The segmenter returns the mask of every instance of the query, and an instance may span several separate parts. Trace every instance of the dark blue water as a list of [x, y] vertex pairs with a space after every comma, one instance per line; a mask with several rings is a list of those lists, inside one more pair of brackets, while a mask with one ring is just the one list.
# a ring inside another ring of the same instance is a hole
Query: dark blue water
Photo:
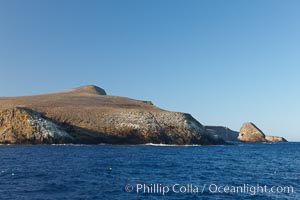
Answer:
[[[146, 199], [285, 199], [300, 199], [300, 143], [283, 143], [281, 144], [257, 144], [226, 146], [187, 146], [183, 147], [175, 146], [170, 147], [164, 146], [113, 146], [109, 145], [87, 146], [28, 146], [0, 145], [0, 199], [23, 199], [27, 200], [40, 199]], [[255, 192], [255, 187], [264, 186], [269, 187], [277, 186], [277, 192], [267, 192], [263, 191]], [[244, 185], [245, 191], [234, 192], [232, 188]], [[284, 186], [292, 186], [294, 191], [284, 191]], [[224, 186], [230, 187], [231, 191], [224, 192]], [[249, 192], [245, 190], [248, 186]]]

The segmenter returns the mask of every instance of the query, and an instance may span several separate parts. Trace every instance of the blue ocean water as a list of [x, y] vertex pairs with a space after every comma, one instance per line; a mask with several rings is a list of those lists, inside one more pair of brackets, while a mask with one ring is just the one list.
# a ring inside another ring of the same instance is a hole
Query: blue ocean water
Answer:
[[[45, 199], [131, 199], [270, 199], [300, 199], [300, 143], [280, 143], [276, 144], [244, 144], [224, 146], [153, 146], [149, 145], [131, 146], [93, 145], [80, 146], [72, 145], [59, 146], [53, 145], [0, 145], [0, 199], [20, 199], [24, 200]], [[262, 191], [265, 186], [268, 190], [273, 186], [272, 192]]]

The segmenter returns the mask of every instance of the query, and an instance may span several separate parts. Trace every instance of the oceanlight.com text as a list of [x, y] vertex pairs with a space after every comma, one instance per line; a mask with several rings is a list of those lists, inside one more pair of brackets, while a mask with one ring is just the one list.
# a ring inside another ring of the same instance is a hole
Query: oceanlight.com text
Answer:
[[124, 188], [126, 192], [141, 194], [159, 194], [164, 196], [170, 193], [185, 194], [201, 194], [205, 193], [218, 194], [228, 193], [235, 194], [243, 194], [254, 195], [266, 193], [281, 194], [291, 194], [295, 192], [294, 187], [292, 186], [271, 186], [258, 184], [254, 185], [249, 184], [235, 185], [220, 185], [215, 183], [198, 185], [196, 184], [181, 184], [177, 183], [173, 184], [159, 184], [161, 183], [146, 184], [127, 184]]

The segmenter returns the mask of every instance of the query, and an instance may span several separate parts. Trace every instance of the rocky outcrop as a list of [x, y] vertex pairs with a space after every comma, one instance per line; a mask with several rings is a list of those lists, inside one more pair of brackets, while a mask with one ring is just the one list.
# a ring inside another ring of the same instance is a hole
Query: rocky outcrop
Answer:
[[0, 139], [1, 143], [29, 143], [33, 144], [52, 143], [64, 143], [72, 141], [73, 138], [67, 133], [64, 131], [59, 129], [57, 125], [50, 121], [42, 118], [42, 117], [31, 112], [25, 109], [19, 108], [13, 108], [11, 109], [7, 109], [0, 112]]
[[238, 138], [239, 132], [235, 131], [232, 130], [227, 127], [219, 126], [205, 126], [205, 129], [211, 134], [217, 137], [219, 137], [226, 141], [238, 141]]
[[273, 136], [266, 136], [257, 126], [250, 122], [245, 122], [240, 129], [240, 134], [239, 132], [238, 140], [245, 142], [286, 142], [287, 140], [281, 137]]
[[29, 143], [33, 144], [72, 143], [97, 144], [99, 143], [122, 144], [142, 144], [147, 143], [182, 144], [200, 144], [204, 145], [219, 144], [225, 144], [223, 140], [207, 131], [202, 125], [189, 114], [176, 112], [169, 112], [153, 106], [152, 102], [135, 100], [123, 97], [110, 96], [102, 89], [96, 86], [89, 85], [69, 90], [42, 95], [19, 97], [0, 98], [0, 143]]
[[277, 136], [266, 136], [265, 139], [269, 142], [287, 142], [287, 140], [285, 138]]
[[266, 141], [265, 136], [265, 134], [257, 127], [252, 123], [250, 122], [245, 122], [240, 129], [240, 132], [238, 138], [240, 141], [249, 142], [264, 142]]

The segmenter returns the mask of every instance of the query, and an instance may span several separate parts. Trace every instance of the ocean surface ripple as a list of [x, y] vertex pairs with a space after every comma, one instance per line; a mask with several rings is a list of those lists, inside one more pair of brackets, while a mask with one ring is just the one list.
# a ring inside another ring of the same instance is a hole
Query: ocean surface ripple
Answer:
[[[144, 145], [130, 146], [122, 145], [118, 146], [112, 145], [0, 145], [0, 199], [17, 200], [17, 199], [28, 200], [43, 199], [47, 200], [62, 199], [136, 199], [300, 199], [300, 143], [280, 143], [276, 144], [244, 144], [224, 146], [184, 146]], [[269, 188], [273, 186], [292, 186], [293, 193], [281, 192], [225, 192], [221, 190], [220, 192], [210, 191], [209, 186], [229, 186], [227, 187], [265, 185]], [[167, 193], [162, 193], [162, 189], [170, 189]], [[174, 184], [177, 191], [173, 191]], [[186, 191], [190, 189], [195, 191]]]

